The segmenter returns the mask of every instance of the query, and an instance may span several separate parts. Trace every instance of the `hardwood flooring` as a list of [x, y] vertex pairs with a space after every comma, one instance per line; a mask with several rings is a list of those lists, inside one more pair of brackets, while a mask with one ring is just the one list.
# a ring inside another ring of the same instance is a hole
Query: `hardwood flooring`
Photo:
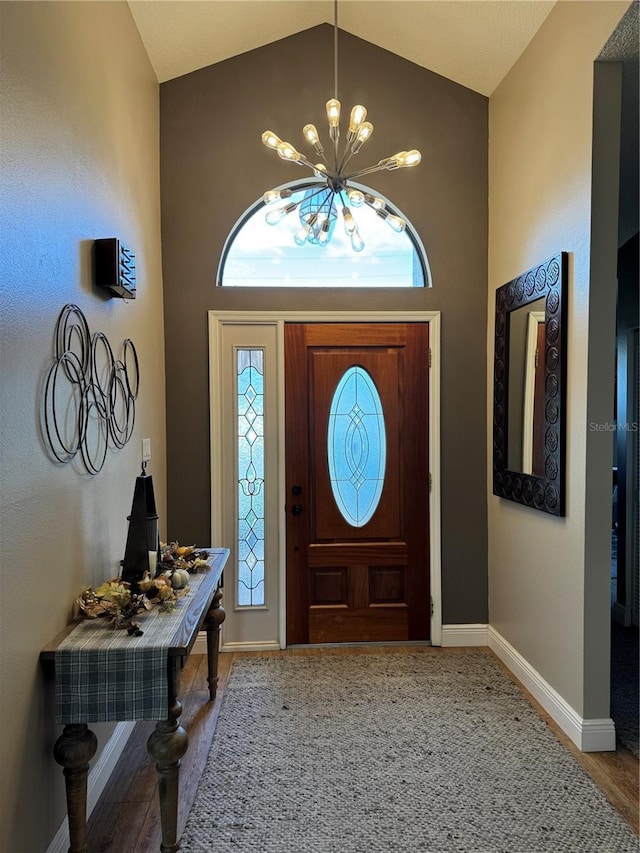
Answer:
[[[88, 853], [158, 853], [161, 841], [155, 768], [146, 751], [146, 743], [155, 723], [138, 723], [135, 728], [110, 780], [88, 822]], [[180, 802], [178, 824], [181, 832], [195, 795], [197, 784], [205, 765], [231, 666], [236, 658], [252, 655], [365, 654], [378, 653], [401, 654], [405, 650], [401, 647], [359, 647], [295, 648], [280, 652], [220, 654], [218, 699], [212, 704], [208, 700], [206, 655], [191, 655], [182, 674], [180, 696], [183, 706], [181, 722], [189, 734], [189, 748], [182, 762], [180, 776]], [[622, 816], [640, 835], [638, 761], [632, 753], [622, 747], [612, 753], [581, 753], [515, 678], [505, 669], [559, 739], [576, 758]], [[412, 646], [411, 651], [421, 651], [427, 654], [457, 654], [467, 651], [463, 648], [437, 649], [427, 646]]]

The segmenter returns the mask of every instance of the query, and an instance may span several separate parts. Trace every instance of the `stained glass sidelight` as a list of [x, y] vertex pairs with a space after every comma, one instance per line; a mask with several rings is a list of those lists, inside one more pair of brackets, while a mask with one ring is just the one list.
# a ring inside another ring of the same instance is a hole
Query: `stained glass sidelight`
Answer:
[[330, 408], [327, 441], [328, 460], [330, 480], [334, 498], [343, 517], [352, 527], [362, 527], [371, 519], [379, 503], [384, 483], [386, 456], [386, 433], [381, 400], [372, 377], [365, 369], [359, 366], [352, 366], [342, 376], [335, 390]]
[[238, 503], [237, 536], [238, 565], [237, 606], [261, 606], [265, 604], [264, 570], [265, 516], [264, 477], [265, 472], [264, 455], [264, 352], [260, 349], [237, 349], [237, 424]]

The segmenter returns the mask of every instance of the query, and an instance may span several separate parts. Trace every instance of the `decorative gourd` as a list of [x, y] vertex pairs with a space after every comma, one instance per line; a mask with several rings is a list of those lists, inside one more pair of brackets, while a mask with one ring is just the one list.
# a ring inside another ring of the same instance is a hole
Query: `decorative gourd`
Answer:
[[188, 571], [184, 569], [175, 569], [171, 576], [171, 584], [174, 589], [182, 589], [188, 585], [190, 576]]

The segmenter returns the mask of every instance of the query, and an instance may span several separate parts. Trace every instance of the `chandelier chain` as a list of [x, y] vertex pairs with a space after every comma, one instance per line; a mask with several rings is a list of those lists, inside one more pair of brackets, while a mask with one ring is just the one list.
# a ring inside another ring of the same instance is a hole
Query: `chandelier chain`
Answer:
[[338, 0], [334, 0], [334, 99], [338, 100]]

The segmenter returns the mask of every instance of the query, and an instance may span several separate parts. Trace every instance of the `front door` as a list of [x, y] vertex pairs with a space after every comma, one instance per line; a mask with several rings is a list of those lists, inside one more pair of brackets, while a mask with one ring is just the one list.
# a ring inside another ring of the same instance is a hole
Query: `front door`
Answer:
[[429, 573], [428, 324], [285, 324], [285, 356], [287, 564], [287, 644], [309, 643], [426, 640], [430, 637]]

